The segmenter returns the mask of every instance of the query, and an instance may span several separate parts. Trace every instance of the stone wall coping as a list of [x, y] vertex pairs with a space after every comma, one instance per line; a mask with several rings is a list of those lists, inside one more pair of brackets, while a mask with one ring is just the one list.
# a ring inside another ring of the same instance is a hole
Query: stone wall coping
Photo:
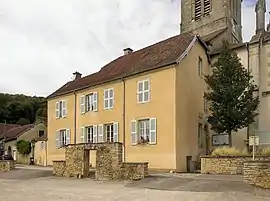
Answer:
[[54, 160], [51, 162], [65, 162], [65, 160]]
[[0, 160], [0, 162], [10, 162], [15, 160]]
[[82, 145], [100, 145], [105, 144], [103, 145], [110, 144], [118, 144], [122, 145], [122, 143], [118, 142], [100, 142], [98, 143], [80, 143], [72, 144], [64, 145], [63, 147], [75, 146]]
[[[217, 156], [205, 155], [207, 156], [202, 156], [199, 158], [217, 158], [215, 159], [224, 158], [248, 158], [253, 157], [251, 155], [247, 155], [237, 156]], [[270, 157], [270, 155], [257, 155], [254, 157], [264, 157], [262, 158], [266, 157], [264, 158]]]
[[125, 164], [138, 165], [145, 164], [149, 164], [149, 162], [124, 162], [121, 164]]
[[265, 164], [266, 163], [270, 164], [270, 161], [263, 161], [259, 160], [256, 160], [252, 161], [246, 161], [243, 163], [253, 163], [257, 164], [264, 163]]

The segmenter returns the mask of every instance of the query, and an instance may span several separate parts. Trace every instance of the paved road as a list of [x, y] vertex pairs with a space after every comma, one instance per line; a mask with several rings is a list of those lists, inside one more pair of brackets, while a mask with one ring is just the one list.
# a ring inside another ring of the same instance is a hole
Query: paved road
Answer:
[[[3, 174], [0, 174], [0, 200], [11, 201], [67, 201], [71, 200], [82, 201], [86, 200], [97, 201], [141, 201], [145, 200], [162, 201], [211, 201], [243, 201], [263, 201], [270, 200], [270, 195], [269, 191], [257, 189], [244, 185], [239, 177], [227, 177], [217, 176], [212, 178], [206, 175], [177, 175], [173, 176], [169, 175], [156, 175], [143, 181], [129, 182], [124, 183], [122, 182], [115, 183], [111, 182], [99, 182], [88, 179], [74, 179], [55, 177], [50, 176], [45, 174], [45, 177], [34, 178], [33, 172], [29, 173], [28, 171], [34, 171], [29, 169], [21, 170], [21, 172], [14, 172], [18, 170], [9, 173], [18, 176], [17, 179], [12, 176], [3, 178]], [[26, 173], [29, 177], [20, 177]], [[40, 170], [41, 173], [49, 170]]]

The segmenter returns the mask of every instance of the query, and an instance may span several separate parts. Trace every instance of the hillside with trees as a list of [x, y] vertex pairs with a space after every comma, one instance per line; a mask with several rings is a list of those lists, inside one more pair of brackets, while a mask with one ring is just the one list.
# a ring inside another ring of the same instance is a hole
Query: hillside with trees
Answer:
[[39, 97], [33, 96], [33, 97], [20, 94], [16, 94], [14, 95], [10, 94], [0, 93], [0, 123], [5, 123], [3, 122], [10, 123], [24, 125], [26, 124], [33, 123], [38, 119], [42, 119], [42, 120], [46, 119], [47, 115], [47, 103], [44, 97]]

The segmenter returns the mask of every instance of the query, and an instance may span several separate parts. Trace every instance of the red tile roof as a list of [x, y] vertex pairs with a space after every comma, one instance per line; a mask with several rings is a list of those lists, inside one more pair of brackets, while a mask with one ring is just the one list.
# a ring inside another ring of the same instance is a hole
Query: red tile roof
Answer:
[[8, 124], [0, 123], [0, 138], [3, 138], [6, 132], [7, 134], [8, 130], [12, 129], [13, 128], [21, 126], [17, 124]]
[[62, 95], [77, 90], [93, 86], [132, 75], [150, 70], [170, 65], [176, 63], [178, 58], [181, 56], [188, 47], [194, 38], [194, 35], [186, 34], [182, 34], [167, 39], [127, 55], [122, 56], [118, 58], [106, 65], [98, 72], [92, 74], [73, 81], [70, 81], [50, 95], [46, 98], [52, 98], [56, 96]]
[[29, 125], [25, 125], [17, 127], [11, 128], [11, 129], [7, 131], [6, 136], [5, 136], [7, 141], [10, 140], [11, 140], [15, 139], [28, 130], [32, 128], [33, 128], [34, 124], [27, 124]]

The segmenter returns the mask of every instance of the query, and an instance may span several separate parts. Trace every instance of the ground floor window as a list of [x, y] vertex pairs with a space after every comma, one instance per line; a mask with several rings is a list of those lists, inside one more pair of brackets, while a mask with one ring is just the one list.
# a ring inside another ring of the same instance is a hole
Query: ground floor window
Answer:
[[93, 143], [94, 135], [94, 133], [93, 126], [89, 126], [91, 127], [86, 127], [86, 142], [89, 143]]
[[149, 123], [149, 119], [145, 119], [143, 120], [139, 120], [138, 123], [139, 139], [140, 141], [145, 142], [149, 142], [149, 130], [150, 132], [149, 128], [150, 130]]
[[70, 130], [68, 129], [59, 129], [61, 130], [57, 130], [56, 133], [56, 146], [58, 147], [62, 147], [62, 146], [70, 144]]
[[114, 142], [114, 129], [113, 124], [105, 124], [105, 128], [106, 138], [107, 142]]

